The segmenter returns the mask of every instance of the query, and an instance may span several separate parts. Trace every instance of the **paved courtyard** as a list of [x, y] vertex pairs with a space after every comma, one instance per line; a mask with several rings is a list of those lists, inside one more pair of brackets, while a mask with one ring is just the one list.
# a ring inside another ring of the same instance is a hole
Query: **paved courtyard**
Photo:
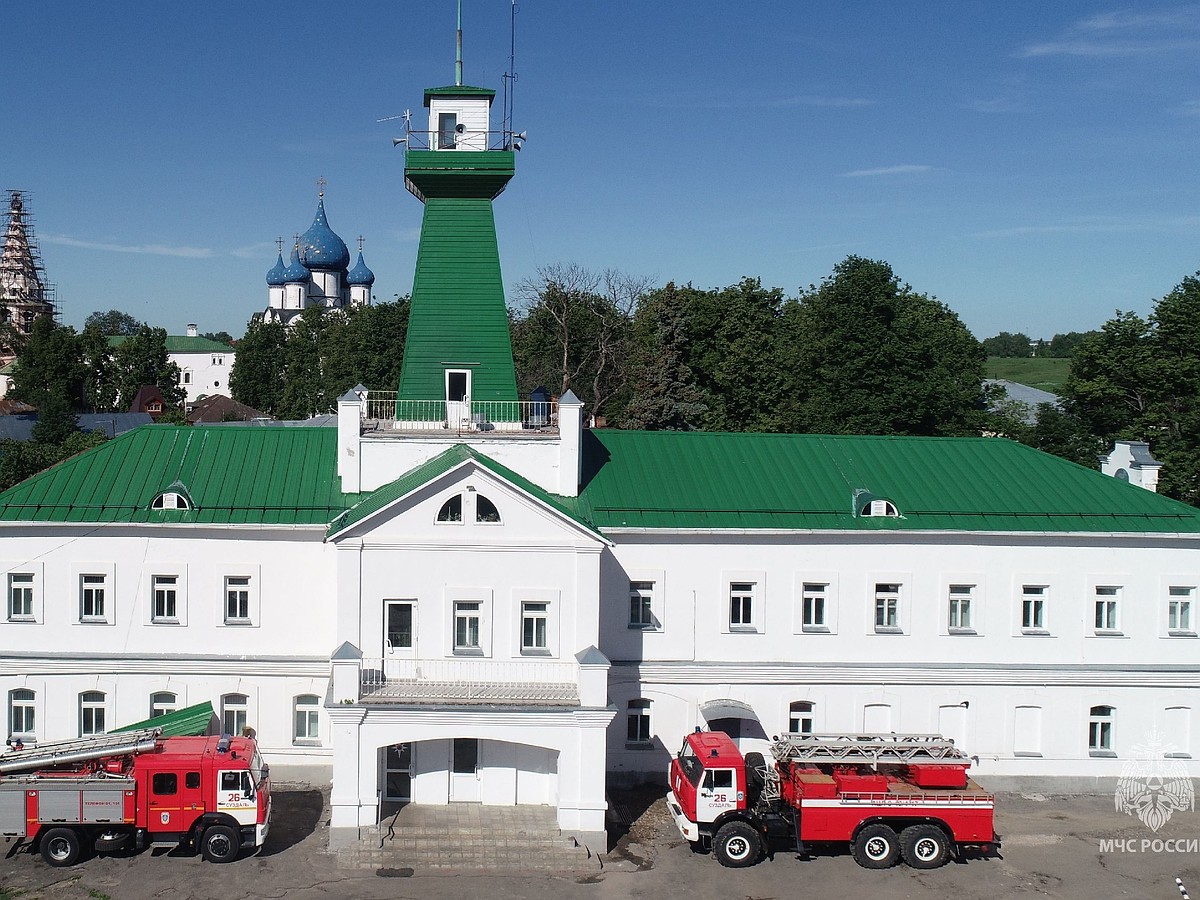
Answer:
[[1178, 811], [1156, 834], [1130, 816], [1115, 811], [1112, 797], [1042, 797], [1038, 795], [1001, 795], [996, 819], [1005, 844], [999, 857], [960, 861], [927, 873], [900, 867], [880, 872], [861, 869], [844, 853], [799, 860], [787, 853], [746, 870], [724, 870], [709, 856], [696, 854], [677, 836], [656, 791], [615, 794], [611, 799], [623, 833], [605, 853], [591, 853], [555, 836], [550, 811], [456, 807], [434, 810], [407, 807], [378, 834], [349, 851], [329, 852], [327, 793], [314, 788], [278, 789], [272, 833], [262, 853], [221, 867], [192, 856], [156, 851], [125, 857], [95, 858], [69, 869], [52, 869], [37, 856], [0, 843], [0, 900], [139, 900], [253, 897], [310, 900], [318, 898], [540, 898], [644, 898], [652, 900], [684, 895], [698, 899], [814, 897], [950, 898], [972, 900], [1014, 895], [1045, 898], [1178, 900], [1174, 879], [1179, 876], [1200, 897], [1200, 812]]

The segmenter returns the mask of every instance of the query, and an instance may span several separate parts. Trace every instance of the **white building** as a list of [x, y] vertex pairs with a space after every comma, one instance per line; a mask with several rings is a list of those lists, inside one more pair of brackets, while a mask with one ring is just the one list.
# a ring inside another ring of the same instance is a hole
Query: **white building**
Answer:
[[168, 335], [166, 341], [169, 360], [177, 365], [180, 372], [180, 385], [187, 391], [186, 403], [192, 403], [203, 397], [218, 394], [230, 396], [229, 381], [236, 357], [236, 350], [228, 345], [199, 336], [196, 324], [188, 324], [186, 335]]
[[[252, 725], [277, 777], [332, 777], [332, 836], [355, 836], [396, 802], [555, 805], [562, 829], [600, 841], [609, 782], [663, 777], [668, 755], [694, 727], [725, 728], [745, 746], [782, 730], [945, 732], [978, 758], [976, 774], [986, 784], [1034, 780], [1052, 789], [1103, 784], [1133, 757], [1169, 755], [1198, 776], [1195, 712], [1200, 700], [1195, 603], [1200, 585], [1200, 511], [1006, 440], [583, 430], [581, 403], [569, 392], [555, 404], [517, 398], [490, 204], [514, 173], [511, 149], [479, 149], [464, 141], [406, 153], [406, 182], [426, 206], [404, 365], [398, 390], [351, 390], [339, 400], [337, 428], [140, 428], [0, 494], [0, 566], [8, 597], [0, 632], [0, 677], [11, 733], [30, 741], [64, 738], [142, 719], [153, 712], [211, 699], [229, 731]], [[492, 92], [458, 85], [426, 91], [433, 133], [457, 104], [462, 121], [478, 121]]]

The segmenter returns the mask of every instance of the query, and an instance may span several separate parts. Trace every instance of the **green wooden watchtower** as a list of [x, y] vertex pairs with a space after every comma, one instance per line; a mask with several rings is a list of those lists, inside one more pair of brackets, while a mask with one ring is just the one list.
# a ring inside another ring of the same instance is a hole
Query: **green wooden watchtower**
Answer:
[[425, 205], [412, 294], [410, 318], [398, 394], [401, 403], [423, 401], [447, 406], [462, 402], [466, 411], [485, 403], [496, 417], [497, 403], [516, 403], [517, 391], [492, 204], [515, 172], [512, 134], [490, 131], [490, 109], [496, 91], [458, 84], [425, 90], [424, 104], [429, 110], [429, 131], [408, 131], [405, 165], [406, 187]]

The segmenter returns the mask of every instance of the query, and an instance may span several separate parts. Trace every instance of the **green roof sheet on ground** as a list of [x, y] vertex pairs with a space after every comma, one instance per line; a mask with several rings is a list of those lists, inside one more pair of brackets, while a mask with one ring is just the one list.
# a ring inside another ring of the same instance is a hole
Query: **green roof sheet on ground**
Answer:
[[[928, 438], [598, 430], [585, 433], [585, 485], [576, 503], [579, 514], [601, 530], [616, 528], [887, 530], [960, 530], [965, 531], [1199, 533], [1200, 510], [1016, 443], [999, 438]], [[901, 518], [854, 516], [854, 491], [860, 489], [895, 502]]]
[[206, 734], [215, 715], [211, 702], [206, 701], [201, 703], [115, 729], [111, 732], [136, 731], [151, 728], [161, 728], [163, 737], [182, 736], [196, 736]]
[[[173, 524], [325, 525], [360, 499], [360, 494], [342, 494], [336, 470], [336, 428], [299, 429], [267, 426], [247, 429], [147, 425], [133, 430], [57, 465], [0, 494], [0, 521], [43, 521], [93, 523], [126, 522]], [[179, 483], [196, 505], [190, 510], [153, 510], [150, 505], [157, 494]]]

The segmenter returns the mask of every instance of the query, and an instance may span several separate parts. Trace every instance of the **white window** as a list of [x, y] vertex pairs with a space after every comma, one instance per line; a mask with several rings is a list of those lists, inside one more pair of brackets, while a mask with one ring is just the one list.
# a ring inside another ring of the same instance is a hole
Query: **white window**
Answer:
[[80, 622], [87, 622], [105, 621], [106, 613], [105, 605], [106, 583], [106, 576], [102, 574], [98, 575], [85, 574], [80, 576]]
[[27, 689], [16, 689], [9, 692], [9, 737], [33, 742], [36, 738], [35, 725], [35, 692]]
[[221, 699], [223, 733], [236, 736], [243, 734], [247, 727], [248, 719], [248, 695], [237, 693], [225, 694]]
[[158, 623], [175, 624], [179, 623], [179, 612], [177, 591], [178, 583], [178, 576], [153, 576], [152, 581], [153, 598], [152, 621]]
[[865, 704], [863, 711], [863, 735], [880, 735], [889, 733], [893, 731], [892, 720], [892, 708], [890, 704], [884, 703]]
[[1164, 756], [1168, 758], [1191, 758], [1190, 721], [1190, 707], [1169, 707], [1164, 710]]
[[655, 583], [650, 581], [632, 581], [629, 585], [629, 614], [628, 627], [636, 629], [651, 629], [657, 626], [653, 611]]
[[1025, 705], [1015, 707], [1013, 720], [1014, 724], [1013, 743], [1014, 756], [1038, 757], [1042, 755], [1041, 743], [1042, 717], [1042, 707]]
[[181, 383], [185, 385], [190, 385], [192, 381], [192, 373], [190, 369], [184, 369], [181, 373]]
[[150, 697], [150, 717], [154, 718], [170, 714], [174, 712], [178, 709], [177, 695], [172, 692], [164, 692], [153, 692]]
[[477, 601], [456, 601], [454, 605], [454, 652], [469, 653], [477, 653], [482, 652], [481, 636], [481, 612], [482, 604]]
[[225, 624], [250, 624], [251, 620], [250, 611], [250, 578], [246, 576], [226, 576], [225, 581]]
[[481, 495], [476, 495], [475, 501], [476, 511], [476, 522], [483, 523], [500, 523], [501, 519], [498, 509], [492, 501], [486, 497]]
[[825, 632], [829, 631], [827, 616], [827, 593], [829, 585], [825, 583], [813, 582], [804, 582], [802, 589], [802, 630], [808, 632]]
[[105, 714], [105, 693], [97, 691], [89, 691], [79, 694], [79, 733], [81, 737], [85, 736], [102, 734], [106, 733]]
[[437, 516], [437, 522], [442, 523], [462, 523], [462, 498], [461, 494], [456, 494], [446, 500], [440, 509]]
[[730, 582], [729, 587], [729, 627], [731, 631], [756, 631], [755, 606], [756, 583], [752, 582]]
[[1022, 590], [1021, 613], [1021, 629], [1023, 633], [1036, 634], [1047, 634], [1046, 623], [1046, 605], [1048, 590], [1046, 585], [1023, 585]]
[[186, 496], [177, 492], [171, 491], [166, 491], [156, 496], [151, 505], [153, 509], [160, 510], [187, 510], [191, 508], [191, 504]]
[[548, 635], [549, 603], [540, 601], [527, 601], [522, 603], [522, 630], [521, 647], [522, 653], [531, 654], [549, 654]]
[[319, 726], [319, 698], [315, 695], [302, 695], [295, 698], [294, 719], [294, 743], [301, 744], [309, 744], [318, 743], [320, 739]]
[[901, 584], [893, 582], [879, 582], [875, 584], [874, 607], [874, 630], [878, 633], [901, 633], [901, 612], [900, 608], [901, 592]]
[[30, 573], [12, 573], [8, 575], [9, 598], [8, 618], [12, 621], [34, 621], [34, 575]]
[[1195, 587], [1171, 586], [1169, 590], [1168, 609], [1168, 633], [1173, 636], [1194, 636], [1192, 612], [1192, 599], [1195, 591]]
[[793, 701], [789, 707], [789, 732], [793, 733], [810, 734], [814, 732], [814, 703], [807, 701]]
[[457, 132], [457, 113], [439, 113], [438, 118], [437, 149], [444, 150], [455, 149]]
[[1119, 633], [1119, 604], [1121, 588], [1117, 586], [1096, 586], [1094, 601], [1094, 628], [1096, 633]]
[[1089, 711], [1088, 732], [1088, 746], [1090, 755], [1097, 756], [1109, 756], [1116, 755], [1113, 751], [1113, 732], [1115, 708], [1107, 705], [1092, 706]]
[[627, 726], [626, 745], [636, 747], [650, 744], [652, 738], [651, 717], [651, 701], [647, 699], [635, 699], [629, 701], [627, 708]]
[[948, 591], [948, 628], [951, 633], [973, 633], [974, 629], [972, 613], [972, 602], [974, 590], [974, 585], [966, 584], [950, 584]]
[[223, 355], [212, 355], [212, 366], [224, 366], [224, 359]]

